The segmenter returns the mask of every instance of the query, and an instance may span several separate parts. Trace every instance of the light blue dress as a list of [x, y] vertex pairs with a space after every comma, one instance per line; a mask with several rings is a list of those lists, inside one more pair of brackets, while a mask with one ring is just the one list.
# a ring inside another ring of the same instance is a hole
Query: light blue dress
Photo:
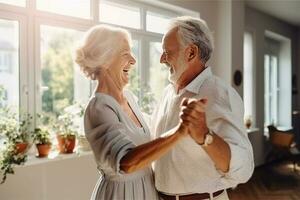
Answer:
[[120, 160], [131, 148], [144, 143], [150, 141], [150, 133], [136, 102], [133, 95], [130, 92], [126, 91], [124, 93], [131, 108], [142, 125], [142, 128], [138, 127], [121, 108], [117, 101], [111, 96], [101, 93], [96, 93], [90, 100], [85, 112], [84, 119], [85, 134], [91, 146], [99, 171], [102, 175], [95, 187], [91, 200], [159, 200], [158, 195], [155, 189], [152, 170], [151, 167], [128, 174], [123, 173], [120, 169]]

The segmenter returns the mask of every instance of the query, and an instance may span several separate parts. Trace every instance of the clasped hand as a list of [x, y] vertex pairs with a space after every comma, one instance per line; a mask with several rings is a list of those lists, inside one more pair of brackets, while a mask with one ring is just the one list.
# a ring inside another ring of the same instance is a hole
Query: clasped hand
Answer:
[[205, 135], [209, 132], [209, 130], [206, 123], [206, 115], [207, 99], [199, 99], [201, 100], [193, 99], [188, 99], [186, 98], [182, 101], [181, 106], [181, 111], [180, 116], [181, 122], [180, 126], [185, 128], [185, 129], [188, 133], [195, 141], [195, 142], [199, 144], [203, 144], [204, 142]]

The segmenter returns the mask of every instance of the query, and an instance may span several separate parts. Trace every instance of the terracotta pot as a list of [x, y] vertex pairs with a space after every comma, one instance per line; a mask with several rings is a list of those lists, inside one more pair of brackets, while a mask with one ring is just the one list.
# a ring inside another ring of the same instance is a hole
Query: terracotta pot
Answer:
[[28, 143], [16, 143], [17, 154], [21, 154], [25, 153], [26, 149], [27, 149]]
[[36, 144], [36, 146], [38, 150], [38, 157], [47, 157], [51, 149], [51, 144]]
[[57, 135], [58, 144], [59, 152], [62, 153], [73, 153], [73, 151], [75, 147], [76, 139], [75, 135], [71, 135], [65, 136], [61, 135]]

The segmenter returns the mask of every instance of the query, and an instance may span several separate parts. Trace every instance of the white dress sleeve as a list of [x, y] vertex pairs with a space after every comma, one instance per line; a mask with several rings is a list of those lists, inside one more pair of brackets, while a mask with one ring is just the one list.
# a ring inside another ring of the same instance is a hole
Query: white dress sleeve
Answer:
[[131, 149], [136, 146], [130, 139], [126, 133], [129, 131], [124, 124], [119, 122], [119, 115], [118, 111], [111, 102], [107, 101], [103, 101], [96, 97], [90, 100], [88, 107], [86, 109], [84, 119], [85, 133], [93, 152], [97, 163], [100, 168], [105, 169], [109, 168], [116, 173], [120, 173], [120, 161], [123, 156]]

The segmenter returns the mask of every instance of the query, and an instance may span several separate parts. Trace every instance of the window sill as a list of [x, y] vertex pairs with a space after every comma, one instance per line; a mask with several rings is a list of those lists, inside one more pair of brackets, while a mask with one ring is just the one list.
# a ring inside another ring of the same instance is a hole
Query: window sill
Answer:
[[93, 155], [92, 151], [75, 151], [74, 153], [68, 154], [59, 154], [59, 152], [58, 151], [54, 151], [50, 153], [48, 157], [42, 158], [36, 157], [36, 156], [31, 154], [29, 155], [28, 156], [27, 160], [24, 165], [17, 166], [20, 167], [24, 167], [36, 165], [45, 164], [50, 162], [54, 162], [71, 159], [77, 159], [81, 157], [89, 156]]
[[249, 128], [251, 129], [247, 129], [247, 133], [249, 134], [254, 133], [259, 131], [259, 128]]
[[281, 131], [287, 131], [293, 129], [293, 127], [289, 126], [277, 126], [276, 128]]

